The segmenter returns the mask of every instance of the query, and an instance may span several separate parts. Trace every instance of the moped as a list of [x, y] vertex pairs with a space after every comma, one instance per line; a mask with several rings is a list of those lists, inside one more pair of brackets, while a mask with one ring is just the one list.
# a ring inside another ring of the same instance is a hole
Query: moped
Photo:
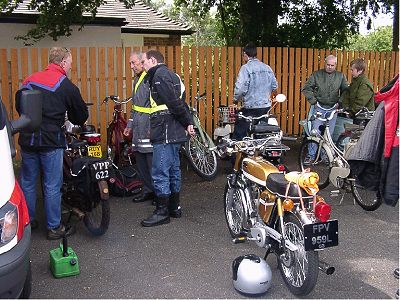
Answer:
[[314, 288], [317, 282], [319, 269], [329, 275], [333, 273], [335, 268], [319, 259], [319, 251], [338, 245], [338, 220], [330, 220], [331, 208], [318, 193], [318, 174], [309, 171], [284, 173], [261, 155], [273, 137], [269, 137], [262, 139], [245, 139], [241, 141], [233, 141], [225, 138], [225, 144], [219, 147], [229, 154], [235, 153], [235, 162], [232, 174], [228, 175], [224, 196], [225, 219], [230, 233], [236, 243], [248, 241], [253, 241], [260, 247], [266, 249], [265, 260], [270, 253], [276, 254], [279, 269], [284, 281], [291, 293], [297, 296], [303, 296], [309, 294]]

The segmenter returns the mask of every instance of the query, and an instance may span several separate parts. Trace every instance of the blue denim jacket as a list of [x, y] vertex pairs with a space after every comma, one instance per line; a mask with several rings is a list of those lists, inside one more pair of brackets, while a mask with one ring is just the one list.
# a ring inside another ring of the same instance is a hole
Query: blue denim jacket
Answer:
[[243, 106], [246, 108], [263, 108], [271, 106], [270, 96], [272, 91], [277, 89], [278, 85], [276, 78], [271, 68], [267, 65], [255, 58], [249, 60], [246, 64], [241, 67], [235, 84], [234, 95], [234, 102], [243, 101]]

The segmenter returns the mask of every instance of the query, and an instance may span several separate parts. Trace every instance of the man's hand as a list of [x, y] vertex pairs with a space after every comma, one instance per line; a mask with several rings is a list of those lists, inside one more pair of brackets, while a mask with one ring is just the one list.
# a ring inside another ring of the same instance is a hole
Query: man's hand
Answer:
[[188, 125], [187, 128], [187, 132], [192, 136], [196, 135], [195, 134], [195, 131], [193, 125]]
[[277, 92], [278, 91], [274, 90], [271, 92], [270, 99], [272, 102], [276, 102], [276, 98]]
[[125, 128], [123, 133], [125, 136], [129, 136], [131, 133], [132, 129], [130, 128]]

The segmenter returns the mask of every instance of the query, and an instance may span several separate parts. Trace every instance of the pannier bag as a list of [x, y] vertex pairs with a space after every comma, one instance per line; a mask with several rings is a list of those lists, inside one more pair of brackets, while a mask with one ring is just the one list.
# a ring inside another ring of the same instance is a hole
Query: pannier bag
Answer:
[[110, 181], [110, 191], [113, 196], [123, 197], [128, 196], [132, 196], [141, 192], [142, 191], [143, 183], [138, 177], [138, 173], [132, 165], [128, 165], [119, 168], [115, 168], [115, 176]]

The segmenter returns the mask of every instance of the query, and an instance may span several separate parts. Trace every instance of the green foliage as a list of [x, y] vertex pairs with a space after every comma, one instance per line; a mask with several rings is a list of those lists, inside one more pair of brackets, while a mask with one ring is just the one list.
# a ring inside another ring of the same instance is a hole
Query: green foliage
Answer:
[[[28, 7], [33, 10], [36, 9], [40, 14], [37, 20], [36, 27], [28, 31], [26, 35], [17, 37], [17, 39], [23, 40], [25, 45], [28, 46], [33, 44], [47, 35], [56, 41], [61, 36], [70, 36], [72, 32], [71, 26], [74, 24], [79, 24], [81, 25], [80, 29], [86, 24], [92, 20], [96, 15], [98, 7], [107, 2], [104, 0], [31, 0]], [[0, 0], [0, 7], [3, 12], [10, 13], [21, 4], [24, 0], [15, 0], [11, 1], [7, 0]], [[134, 0], [117, 0], [123, 3], [127, 8], [131, 8], [134, 4]], [[83, 13], [90, 13], [91, 17], [83, 17]]]
[[390, 26], [383, 26], [385, 27], [380, 27], [375, 31], [366, 35], [357, 35], [352, 37], [348, 49], [357, 51], [364, 50], [380, 51], [381, 52], [388, 51], [392, 51], [392, 36], [393, 28]]

